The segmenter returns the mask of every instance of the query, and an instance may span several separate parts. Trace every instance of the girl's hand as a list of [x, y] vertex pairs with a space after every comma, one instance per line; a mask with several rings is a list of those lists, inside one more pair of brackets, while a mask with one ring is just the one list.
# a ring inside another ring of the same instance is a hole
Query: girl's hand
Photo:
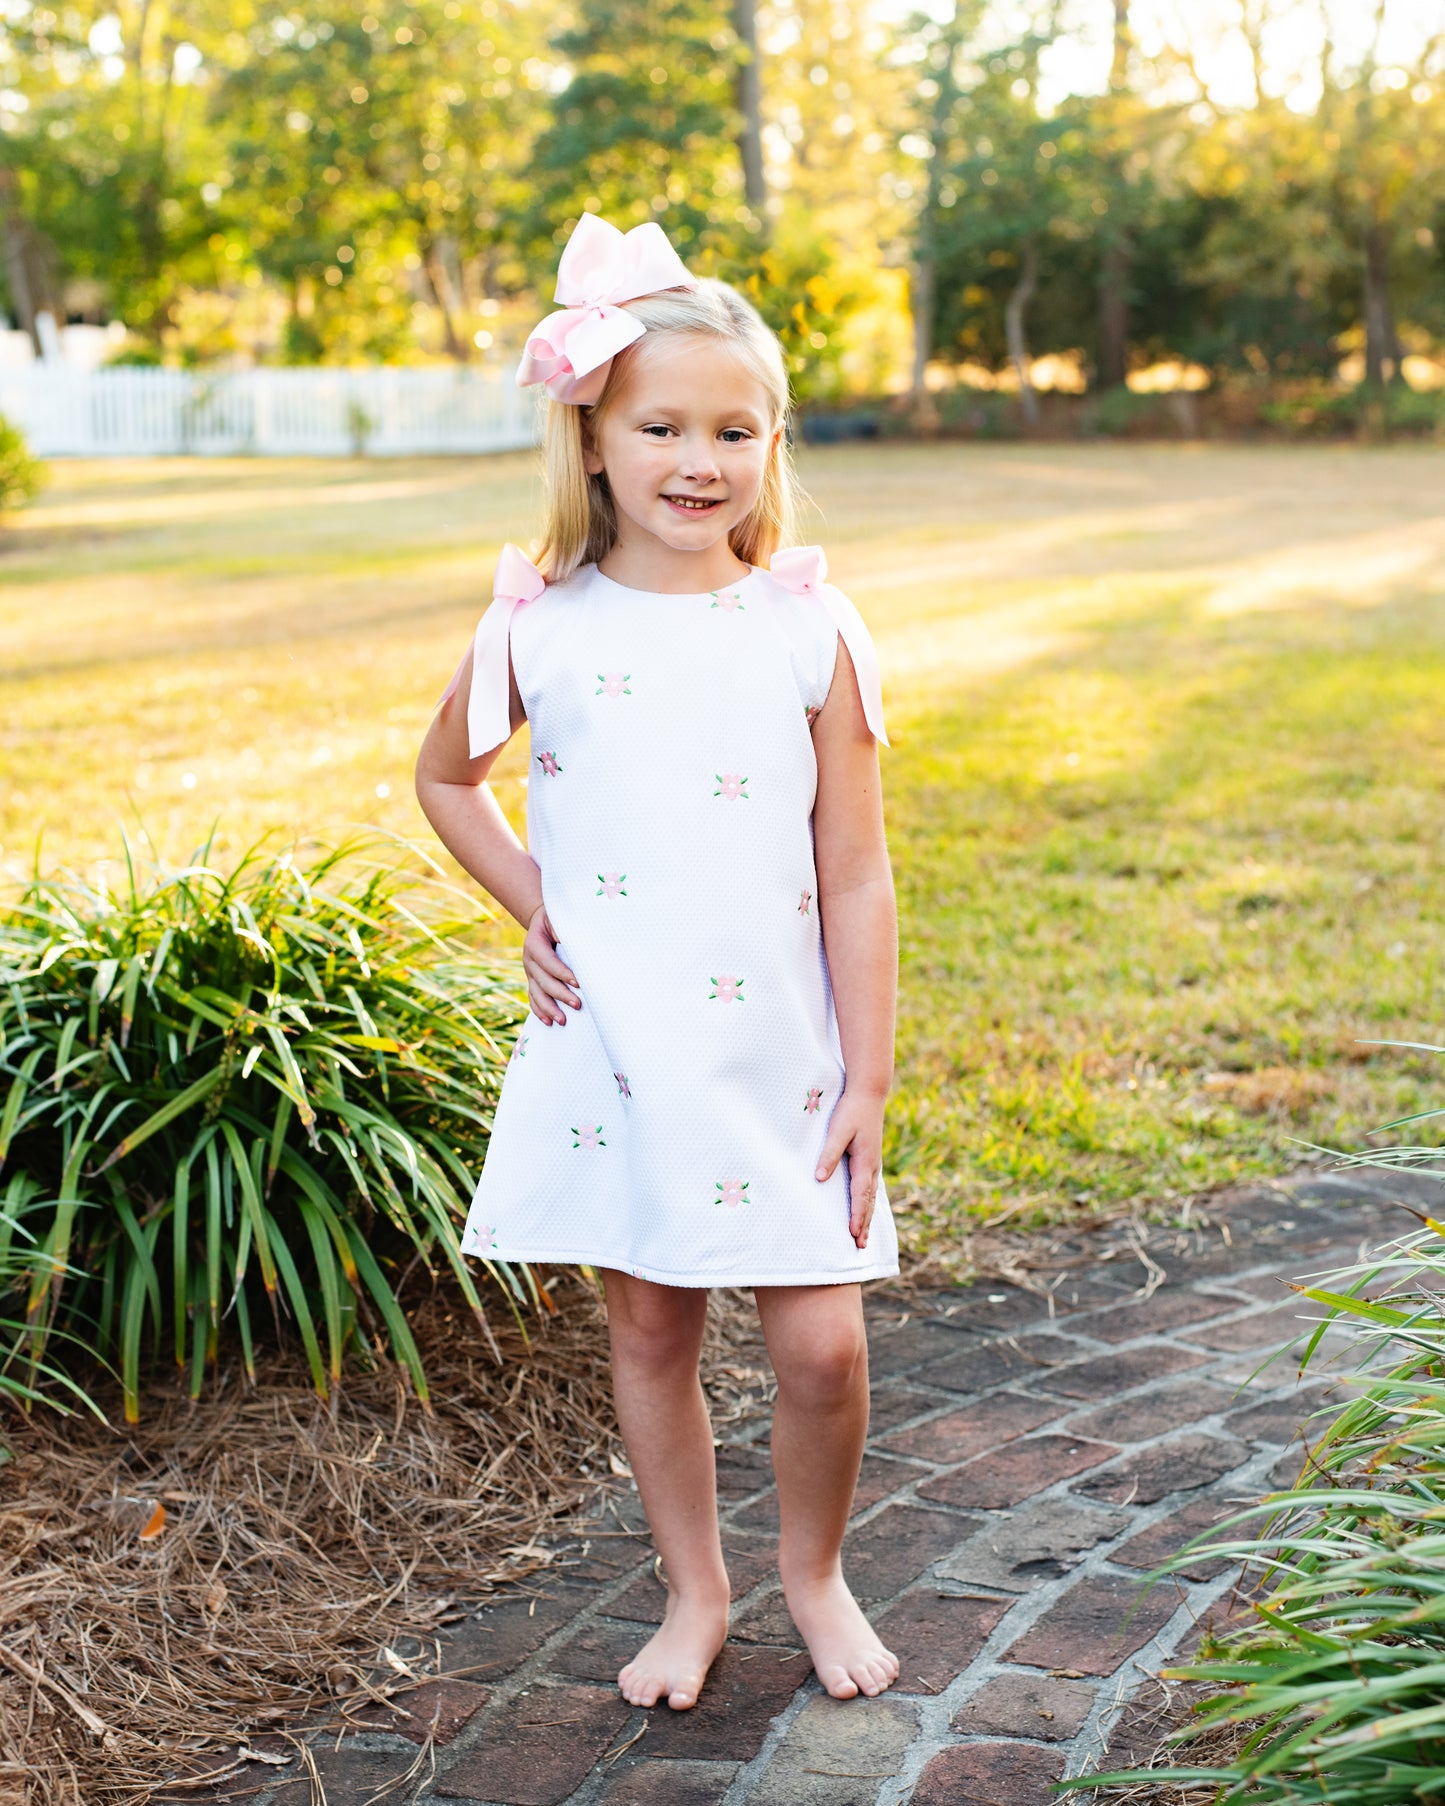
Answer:
[[557, 955], [555, 935], [544, 905], [540, 905], [530, 918], [523, 946], [522, 956], [532, 1010], [544, 1023], [564, 1025], [566, 1018], [562, 1003], [579, 1010], [582, 1006], [576, 977]]
[[866, 1248], [876, 1200], [880, 1172], [884, 1098], [851, 1093], [846, 1088], [831, 1117], [823, 1151], [815, 1176], [820, 1182], [829, 1179], [846, 1151], [849, 1161], [850, 1197], [849, 1231], [860, 1250]]

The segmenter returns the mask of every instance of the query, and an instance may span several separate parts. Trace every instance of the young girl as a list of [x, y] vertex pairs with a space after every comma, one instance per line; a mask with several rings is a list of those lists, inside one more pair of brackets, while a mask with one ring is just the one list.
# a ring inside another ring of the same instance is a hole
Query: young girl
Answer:
[[[875, 743], [884, 737], [877, 662], [862, 618], [825, 577], [819, 548], [785, 549], [795, 499], [783, 436], [789, 389], [780, 343], [735, 289], [690, 276], [656, 223], [622, 232], [587, 213], [562, 253], [555, 312], [531, 336], [517, 381], [547, 384], [546, 523], [537, 565], [505, 547], [488, 609], [420, 750], [416, 790], [429, 821], [463, 867], [526, 928], [523, 962], [533, 1014], [515, 1046], [462, 1245], [468, 1253], [518, 1261], [589, 1264], [604, 1275], [618, 1422], [667, 1577], [663, 1625], [618, 1678], [632, 1705], [690, 1708], [727, 1633], [729, 1590], [717, 1520], [713, 1441], [698, 1369], [709, 1286], [753, 1287], [779, 1389], [770, 1445], [780, 1501], [779, 1567], [787, 1604], [826, 1691], [839, 1699], [882, 1692], [899, 1671], [846, 1588], [839, 1557], [867, 1431], [868, 1380], [860, 1281], [898, 1272], [895, 1230], [879, 1178], [884, 1100], [891, 1081], [897, 935]], [[529, 724], [528, 848], [517, 839], [484, 781], [503, 744]]]

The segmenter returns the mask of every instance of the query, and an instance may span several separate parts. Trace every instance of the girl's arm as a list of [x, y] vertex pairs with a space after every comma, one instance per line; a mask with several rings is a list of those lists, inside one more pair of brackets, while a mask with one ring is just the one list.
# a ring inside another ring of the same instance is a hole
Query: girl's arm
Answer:
[[[547, 1024], [566, 1022], [561, 1004], [580, 1009], [575, 977], [555, 952], [556, 939], [543, 903], [540, 871], [510, 825], [485, 780], [502, 749], [501, 745], [474, 759], [469, 756], [467, 718], [473, 655], [469, 650], [454, 689], [433, 718], [418, 756], [415, 773], [416, 793], [423, 812], [444, 845], [463, 868], [526, 929], [522, 956], [532, 1010]], [[526, 719], [514, 674], [509, 676], [511, 733], [515, 733]]]
[[840, 637], [832, 685], [812, 731], [819, 774], [814, 820], [820, 918], [844, 1058], [846, 1090], [833, 1111], [817, 1178], [830, 1177], [843, 1153], [848, 1152], [851, 1196], [850, 1231], [859, 1249], [866, 1247], [880, 1173], [884, 1100], [892, 1082], [897, 970], [896, 905], [884, 831], [877, 746], [866, 722], [851, 657]]

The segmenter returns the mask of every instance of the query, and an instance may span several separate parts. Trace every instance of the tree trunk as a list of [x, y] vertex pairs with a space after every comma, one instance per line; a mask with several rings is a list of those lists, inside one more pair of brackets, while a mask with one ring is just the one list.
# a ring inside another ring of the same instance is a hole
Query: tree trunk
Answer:
[[469, 348], [458, 334], [456, 323], [456, 299], [450, 275], [437, 240], [428, 237], [423, 240], [422, 251], [423, 265], [437, 306], [441, 316], [447, 355], [459, 362], [468, 362]]
[[1385, 223], [1377, 220], [1371, 223], [1365, 238], [1363, 307], [1365, 338], [1365, 378], [1367, 386], [1378, 389], [1389, 379], [1398, 375], [1398, 346], [1389, 281], [1389, 233]]
[[925, 432], [936, 430], [939, 418], [936, 405], [926, 386], [926, 369], [931, 356], [935, 314], [935, 265], [931, 256], [925, 253], [916, 260], [911, 269], [910, 292], [910, 308], [913, 326], [913, 364], [910, 391], [910, 416], [915, 429]]
[[736, 101], [742, 120], [738, 145], [743, 174], [745, 199], [750, 210], [761, 219], [765, 217], [767, 196], [762, 149], [761, 88], [756, 16], [756, 0], [734, 0], [734, 23], [739, 41], [748, 56], [738, 67], [736, 81]]
[[44, 353], [36, 321], [40, 313], [49, 311], [58, 326], [63, 324], [63, 314], [53, 285], [45, 244], [21, 209], [14, 170], [0, 167], [0, 226], [8, 287], [20, 326], [30, 337], [37, 358]]
[[1031, 358], [1028, 350], [1025, 323], [1027, 310], [1036, 290], [1038, 273], [1038, 254], [1035, 242], [1027, 238], [1022, 247], [1019, 280], [1009, 295], [1005, 310], [1005, 320], [1008, 355], [1019, 378], [1021, 407], [1025, 423], [1030, 427], [1037, 427], [1040, 416], [1038, 396], [1031, 379]]
[[1117, 93], [1126, 91], [1128, 86], [1128, 60], [1132, 41], [1130, 25], [1130, 10], [1131, 0], [1113, 0], [1114, 19], [1110, 79], [1110, 90]]
[[1129, 310], [1129, 285], [1132, 273], [1132, 248], [1126, 238], [1120, 235], [1112, 238], [1104, 247], [1100, 281], [1100, 343], [1099, 386], [1105, 390], [1125, 384], [1128, 366]]

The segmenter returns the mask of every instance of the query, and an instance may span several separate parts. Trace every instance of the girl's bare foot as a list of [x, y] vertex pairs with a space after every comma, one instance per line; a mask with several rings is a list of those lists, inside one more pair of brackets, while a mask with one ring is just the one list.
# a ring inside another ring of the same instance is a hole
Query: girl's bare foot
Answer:
[[628, 1704], [650, 1708], [665, 1698], [670, 1709], [682, 1711], [694, 1707], [706, 1674], [727, 1638], [728, 1604], [726, 1592], [719, 1601], [687, 1599], [670, 1591], [663, 1624], [638, 1655], [619, 1672], [618, 1685]]
[[841, 1699], [882, 1693], [898, 1678], [899, 1660], [882, 1644], [838, 1573], [821, 1581], [784, 1583], [784, 1595], [791, 1615], [812, 1656], [817, 1677], [829, 1695]]

